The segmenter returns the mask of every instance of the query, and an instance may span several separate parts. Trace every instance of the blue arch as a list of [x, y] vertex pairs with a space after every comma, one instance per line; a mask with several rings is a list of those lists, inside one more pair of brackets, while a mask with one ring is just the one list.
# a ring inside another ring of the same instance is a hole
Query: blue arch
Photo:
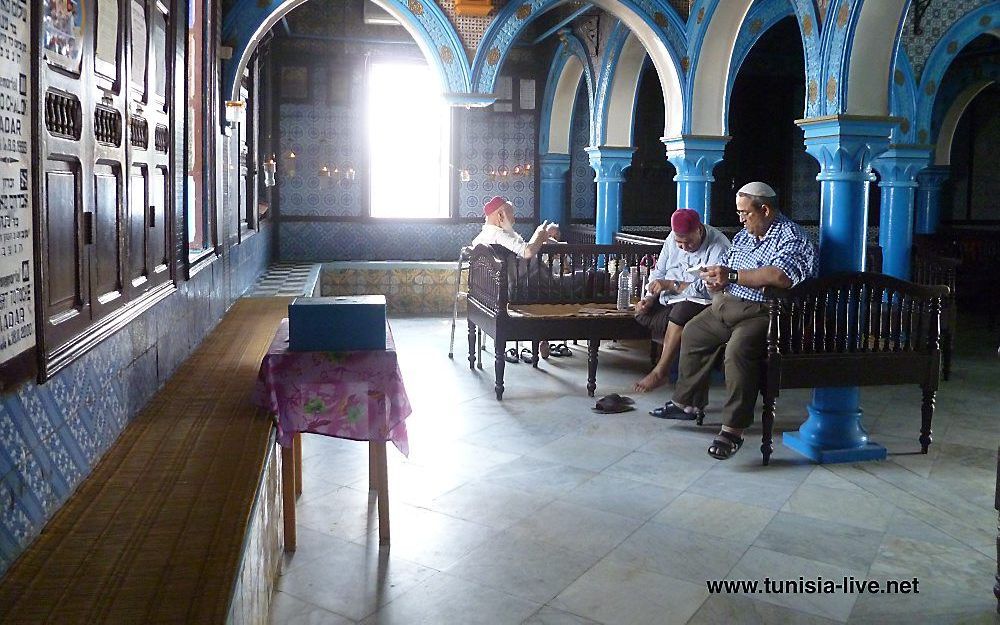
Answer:
[[[922, 143], [932, 141], [931, 128], [935, 102], [941, 82], [948, 68], [955, 57], [967, 44], [980, 35], [1000, 28], [1000, 4], [995, 2], [969, 12], [951, 26], [935, 45], [924, 67], [917, 92], [915, 125], [917, 129], [917, 140]], [[921, 137], [927, 137], [922, 142]]]
[[[416, 41], [427, 61], [440, 77], [443, 93], [460, 103], [475, 103], [470, 100], [471, 71], [465, 50], [452, 23], [433, 0], [372, 0], [377, 4], [396, 17]], [[239, 0], [223, 17], [222, 40], [233, 46], [233, 56], [223, 63], [223, 91], [225, 99], [238, 99], [238, 81], [260, 39], [279, 20], [307, 0]]]
[[606, 138], [606, 131], [608, 110], [610, 103], [612, 84], [616, 73], [618, 61], [625, 44], [631, 31], [619, 21], [613, 28], [604, 45], [604, 51], [601, 57], [598, 70], [596, 90], [594, 100], [594, 110], [592, 118], [590, 142], [592, 146], [602, 146]]
[[810, 93], [818, 93], [819, 51], [819, 25], [813, 4], [810, 0], [756, 0], [741, 25], [729, 71], [725, 96], [726, 126], [728, 130], [728, 114], [731, 92], [740, 68], [753, 47], [766, 32], [785, 17], [795, 16], [798, 26], [803, 50], [806, 88], [804, 96], [803, 109], [805, 118], [810, 116], [819, 105], [818, 97], [810, 99]]
[[[540, 114], [538, 154], [545, 154], [549, 152], [549, 132], [554, 103], [556, 86], [570, 57], [577, 57], [583, 66], [583, 78], [585, 82], [588, 96], [589, 126], [593, 128], [594, 100], [595, 85], [593, 69], [590, 62], [590, 58], [583, 43], [567, 29], [559, 33], [561, 44], [555, 54], [547, 76]], [[575, 106], [575, 97], [574, 102], [570, 104], [571, 108]], [[572, 121], [572, 112], [570, 117]]]
[[[489, 94], [493, 92], [499, 71], [518, 35], [535, 19], [547, 10], [563, 4], [566, 0], [528, 0], [524, 2], [508, 2], [489, 26], [478, 48], [472, 64], [472, 88], [476, 93]], [[680, 69], [679, 54], [686, 46], [685, 24], [667, 0], [598, 0], [592, 3], [621, 19], [624, 12], [634, 14], [657, 35], [666, 50], [681, 80], [684, 72]]]
[[896, 58], [892, 70], [892, 87], [890, 93], [890, 114], [903, 120], [901, 124], [894, 127], [890, 134], [890, 144], [916, 144], [916, 83], [911, 62], [902, 45], [897, 48]]

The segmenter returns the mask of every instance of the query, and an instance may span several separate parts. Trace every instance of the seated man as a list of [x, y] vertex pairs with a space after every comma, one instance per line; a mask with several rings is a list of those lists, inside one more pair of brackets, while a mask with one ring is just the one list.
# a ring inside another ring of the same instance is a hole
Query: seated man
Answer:
[[529, 259], [535, 255], [543, 244], [551, 240], [557, 240], [559, 233], [558, 224], [543, 221], [537, 228], [529, 241], [525, 241], [521, 235], [514, 230], [515, 218], [514, 208], [511, 203], [501, 196], [495, 196], [484, 205], [485, 223], [481, 231], [472, 242], [470, 246], [498, 244], [510, 250], [522, 258]]
[[[530, 240], [526, 242], [521, 235], [514, 230], [515, 216], [513, 205], [503, 197], [495, 196], [484, 205], [485, 222], [480, 233], [472, 241], [471, 246], [496, 244], [508, 249], [523, 259], [531, 259], [536, 255], [543, 244], [550, 241], [556, 241], [559, 235], [558, 224], [544, 221], [536, 228]], [[514, 348], [506, 352], [506, 358], [509, 362], [530, 361], [525, 354], [519, 355]], [[538, 354], [547, 359], [550, 353], [548, 341], [541, 341]]]
[[709, 305], [711, 296], [702, 280], [687, 271], [693, 267], [717, 265], [731, 245], [723, 233], [709, 225], [701, 224], [699, 213], [690, 209], [678, 209], [671, 216], [671, 232], [664, 243], [655, 267], [650, 273], [649, 294], [636, 304], [636, 321], [650, 329], [656, 337], [663, 337], [663, 348], [659, 359], [650, 373], [633, 386], [636, 391], [647, 392], [667, 382], [670, 369], [679, 351], [683, 326]]
[[761, 364], [765, 354], [769, 310], [763, 292], [763, 287], [789, 288], [817, 274], [817, 249], [803, 229], [779, 212], [775, 191], [763, 182], [752, 182], [741, 188], [736, 196], [736, 211], [744, 228], [734, 237], [732, 246], [720, 265], [707, 268], [700, 275], [714, 296], [710, 307], [683, 328], [680, 358], [680, 377], [671, 401], [658, 411], [666, 418], [695, 419], [707, 404], [711, 370], [718, 354], [724, 350], [727, 399], [722, 412], [724, 425], [708, 449], [708, 454], [717, 459], [727, 459], [737, 452], [743, 443], [742, 433], [752, 422], [760, 384]]

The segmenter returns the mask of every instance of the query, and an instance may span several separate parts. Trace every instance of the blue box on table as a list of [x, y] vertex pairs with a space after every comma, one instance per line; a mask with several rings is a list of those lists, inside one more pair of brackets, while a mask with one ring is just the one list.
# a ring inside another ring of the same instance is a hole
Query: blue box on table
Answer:
[[289, 351], [335, 351], [384, 350], [386, 346], [386, 300], [384, 295], [361, 295], [355, 296], [320, 297], [298, 297], [289, 304]]

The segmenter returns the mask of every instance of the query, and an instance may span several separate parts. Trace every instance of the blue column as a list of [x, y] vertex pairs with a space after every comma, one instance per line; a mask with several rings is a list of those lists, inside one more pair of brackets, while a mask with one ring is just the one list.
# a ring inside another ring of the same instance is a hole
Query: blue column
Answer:
[[948, 166], [935, 165], [927, 168], [918, 174], [917, 179], [918, 184], [917, 195], [917, 212], [915, 230], [916, 234], [932, 234], [936, 232], [940, 222], [940, 206], [941, 190], [944, 183], [951, 173]]
[[570, 168], [571, 159], [569, 154], [550, 153], [539, 155], [540, 180], [539, 219], [569, 225], [568, 210], [569, 200], [567, 191], [568, 187], [567, 175]]
[[615, 233], [619, 231], [621, 223], [622, 184], [624, 180], [624, 170], [630, 166], [635, 147], [588, 147], [584, 149], [589, 155], [590, 164], [596, 173], [595, 181], [597, 185], [596, 194], [596, 244], [613, 244]]
[[715, 181], [712, 173], [714, 168], [723, 158], [725, 146], [731, 137], [713, 137], [685, 135], [673, 138], [660, 138], [666, 147], [667, 159], [676, 169], [674, 180], [677, 184], [677, 208], [687, 208], [695, 210], [699, 213], [703, 222], [708, 224], [711, 217], [711, 183]]
[[[865, 258], [868, 200], [868, 188], [872, 159], [888, 147], [888, 134], [894, 123], [892, 119], [844, 116], [831, 116], [797, 122], [804, 130], [806, 151], [820, 163], [820, 172], [817, 177], [821, 184], [820, 225], [820, 274], [862, 270]], [[883, 446], [870, 442], [861, 421], [858, 387], [815, 388], [812, 402], [808, 408], [809, 417], [797, 432], [786, 432], [783, 437], [784, 444], [814, 461], [822, 463], [885, 459], [886, 451]]]
[[910, 274], [912, 239], [915, 209], [914, 204], [917, 174], [926, 164], [930, 156], [929, 149], [914, 146], [893, 146], [874, 161], [873, 166], [880, 174], [881, 202], [879, 241], [883, 251], [883, 273], [908, 281]]

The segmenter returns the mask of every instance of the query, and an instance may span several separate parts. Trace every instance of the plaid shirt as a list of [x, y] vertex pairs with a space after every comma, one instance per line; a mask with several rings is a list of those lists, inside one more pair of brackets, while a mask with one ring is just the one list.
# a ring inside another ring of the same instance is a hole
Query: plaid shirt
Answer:
[[[816, 248], [803, 228], [780, 213], [760, 240], [744, 229], [735, 235], [732, 246], [724, 258], [722, 264], [736, 270], [756, 269], [761, 267], [774, 266], [782, 270], [791, 281], [793, 286], [808, 278], [816, 277], [818, 266], [818, 256]], [[728, 284], [726, 290], [729, 294], [746, 300], [766, 301], [762, 290], [735, 284]]]

